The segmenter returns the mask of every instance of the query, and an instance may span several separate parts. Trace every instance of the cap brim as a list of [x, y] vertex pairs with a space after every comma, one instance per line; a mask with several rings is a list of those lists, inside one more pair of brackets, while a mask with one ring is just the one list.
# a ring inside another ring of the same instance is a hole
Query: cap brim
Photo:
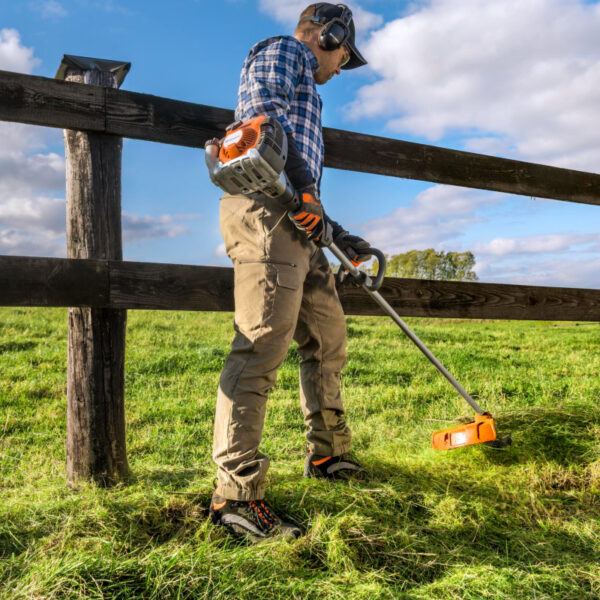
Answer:
[[354, 45], [354, 44], [349, 41], [344, 44], [350, 52], [351, 56], [348, 63], [341, 67], [342, 70], [349, 70], [357, 68], [363, 66], [367, 64], [367, 62]]

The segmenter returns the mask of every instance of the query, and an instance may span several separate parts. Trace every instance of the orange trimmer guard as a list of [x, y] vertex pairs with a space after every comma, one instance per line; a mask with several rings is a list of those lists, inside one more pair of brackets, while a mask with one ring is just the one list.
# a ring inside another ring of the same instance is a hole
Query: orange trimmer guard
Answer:
[[493, 417], [488, 413], [476, 416], [474, 421], [438, 431], [432, 434], [432, 445], [434, 449], [441, 450], [447, 450], [470, 445], [492, 441], [496, 439], [496, 431]]

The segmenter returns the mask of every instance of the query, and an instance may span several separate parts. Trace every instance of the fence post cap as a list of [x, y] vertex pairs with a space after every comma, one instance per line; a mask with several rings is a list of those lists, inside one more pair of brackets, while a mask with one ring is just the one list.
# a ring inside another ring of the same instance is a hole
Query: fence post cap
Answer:
[[75, 69], [83, 71], [93, 71], [110, 72], [115, 76], [117, 88], [120, 86], [131, 67], [131, 62], [118, 61], [96, 58], [71, 55], [64, 54], [54, 79], [65, 80], [68, 69]]

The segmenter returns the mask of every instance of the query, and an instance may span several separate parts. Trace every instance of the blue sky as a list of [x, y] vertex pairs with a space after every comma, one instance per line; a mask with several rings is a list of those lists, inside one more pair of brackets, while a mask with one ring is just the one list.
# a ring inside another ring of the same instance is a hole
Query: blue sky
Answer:
[[[595, 172], [600, 161], [600, 51], [597, 41], [600, 19], [599, 3], [574, 0], [441, 0], [420, 1], [364, 0], [351, 3], [360, 33], [359, 46], [369, 61], [369, 67], [344, 73], [319, 89], [324, 101], [323, 125]], [[240, 65], [252, 44], [271, 35], [292, 32], [295, 18], [306, 2], [265, 0], [163, 1], [27, 0], [0, 5], [0, 68], [53, 77], [63, 53], [130, 61], [133, 66], [123, 85], [125, 89], [227, 108], [235, 107]], [[322, 189], [323, 202], [332, 217], [390, 253], [421, 247], [475, 252], [480, 280], [600, 288], [600, 208], [326, 169]], [[202, 151], [125, 139], [123, 157], [124, 256], [128, 260], [228, 265], [218, 227], [218, 191], [208, 180]], [[64, 256], [64, 150], [61, 131], [0, 123], [0, 254]]]

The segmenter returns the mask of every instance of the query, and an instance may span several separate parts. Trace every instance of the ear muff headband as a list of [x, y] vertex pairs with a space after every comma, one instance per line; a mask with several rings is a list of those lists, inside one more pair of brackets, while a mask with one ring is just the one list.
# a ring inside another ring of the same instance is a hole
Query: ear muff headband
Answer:
[[315, 4], [315, 12], [313, 16], [301, 19], [299, 23], [310, 21], [317, 25], [326, 25], [319, 34], [318, 43], [320, 48], [327, 51], [332, 51], [341, 47], [346, 41], [350, 34], [350, 23], [352, 19], [352, 12], [348, 7], [342, 4], [336, 5], [343, 9], [340, 16], [329, 20], [325, 17], [318, 16], [317, 12], [321, 4]]

